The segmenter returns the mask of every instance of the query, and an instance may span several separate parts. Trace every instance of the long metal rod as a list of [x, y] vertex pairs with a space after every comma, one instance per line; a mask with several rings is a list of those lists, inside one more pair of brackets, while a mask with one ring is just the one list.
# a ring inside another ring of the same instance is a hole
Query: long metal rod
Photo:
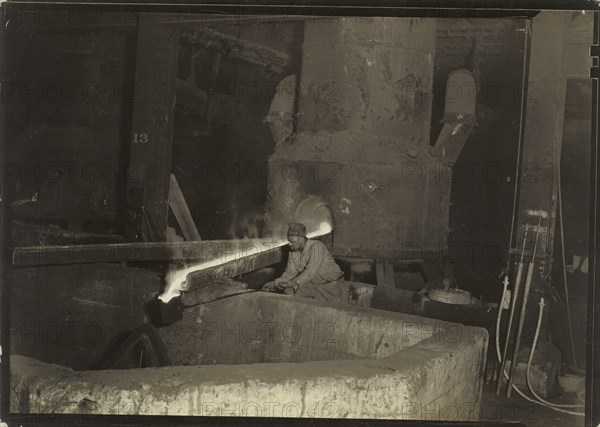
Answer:
[[522, 300], [519, 321], [514, 346], [513, 355], [511, 361], [511, 368], [509, 376], [506, 394], [506, 398], [510, 398], [515, 377], [518, 353], [520, 348], [520, 343], [525, 322], [526, 310], [527, 303], [532, 281], [533, 273], [535, 265], [535, 258], [541, 221], [541, 216], [539, 217], [534, 248], [531, 262], [529, 263]]
[[566, 268], [565, 250], [564, 229], [562, 197], [561, 184], [561, 175], [560, 158], [559, 158], [557, 167], [558, 195], [558, 206], [560, 218], [559, 225], [560, 225], [561, 243], [561, 247], [562, 265], [566, 308], [568, 321], [569, 333], [574, 367], [578, 369], [577, 357], [576, 355], [573, 330], [572, 319], [570, 310], [570, 306], [568, 284]]
[[207, 304], [212, 302], [232, 297], [250, 293], [261, 292], [261, 290], [257, 289], [248, 289], [242, 291], [214, 298], [210, 300], [197, 302], [192, 304], [186, 305], [183, 306], [183, 309], [186, 309], [198, 306], [199, 305]]
[[529, 49], [531, 29], [530, 22], [526, 20], [524, 32], [523, 61], [520, 101], [520, 117], [517, 156], [515, 175], [514, 193], [513, 200], [513, 206], [511, 220], [511, 226], [509, 242], [509, 255], [507, 261], [507, 275], [510, 267], [510, 250], [513, 246], [514, 232], [514, 226], [516, 217], [517, 203], [519, 192], [520, 177], [523, 140], [524, 136], [524, 128], [526, 99], [525, 99], [528, 87]]
[[[514, 316], [516, 306], [519, 295], [524, 264], [523, 260], [526, 244], [528, 229], [526, 227], [520, 262], [519, 261], [515, 282], [513, 288], [512, 298], [508, 325], [506, 335], [499, 374], [496, 387], [496, 394], [499, 395], [503, 377], [502, 372], [505, 370], [506, 358], [508, 351]], [[503, 308], [499, 307], [499, 311]], [[499, 337], [495, 338], [499, 340]]]

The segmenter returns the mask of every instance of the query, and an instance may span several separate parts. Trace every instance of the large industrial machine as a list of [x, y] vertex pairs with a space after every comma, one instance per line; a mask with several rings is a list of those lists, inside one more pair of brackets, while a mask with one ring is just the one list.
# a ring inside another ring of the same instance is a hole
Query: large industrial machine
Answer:
[[[277, 145], [271, 157], [266, 221], [271, 235], [281, 235], [290, 218], [309, 220], [330, 215], [335, 227], [332, 251], [339, 256], [392, 259], [420, 258], [424, 254], [442, 252], [447, 245], [452, 168], [475, 122], [474, 96], [451, 96], [446, 98], [444, 125], [435, 145], [430, 143], [432, 104], [433, 57], [435, 46], [435, 22], [405, 19], [392, 26], [385, 26], [385, 17], [356, 20], [344, 18], [317, 23], [307, 22], [303, 47], [302, 68], [297, 89], [297, 99], [289, 97], [290, 90], [279, 90], [273, 104], [287, 114], [297, 104], [295, 132]], [[449, 76], [447, 93], [474, 93], [475, 84], [470, 71], [458, 70]], [[273, 129], [275, 135], [281, 138], [281, 129]], [[290, 78], [283, 82], [288, 88]]]

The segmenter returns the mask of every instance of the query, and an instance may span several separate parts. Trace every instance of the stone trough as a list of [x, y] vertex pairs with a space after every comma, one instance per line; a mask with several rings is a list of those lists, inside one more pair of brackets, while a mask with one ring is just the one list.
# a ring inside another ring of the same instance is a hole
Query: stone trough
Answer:
[[484, 329], [414, 316], [362, 307], [328, 305], [289, 296], [265, 293], [249, 293], [186, 309], [181, 321], [159, 330], [173, 367], [91, 371], [76, 371], [17, 355], [11, 356], [11, 411], [23, 413], [54, 413], [227, 416], [470, 420], [478, 420], [488, 335]]

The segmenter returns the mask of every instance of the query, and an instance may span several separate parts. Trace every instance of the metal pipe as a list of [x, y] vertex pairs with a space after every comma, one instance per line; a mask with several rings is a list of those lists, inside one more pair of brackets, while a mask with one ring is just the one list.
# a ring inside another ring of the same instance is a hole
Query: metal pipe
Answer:
[[532, 258], [528, 268], [522, 300], [519, 320], [512, 358], [511, 361], [511, 366], [506, 393], [506, 397], [510, 399], [516, 371], [517, 358], [520, 347], [520, 342], [525, 322], [526, 308], [532, 280], [533, 272], [535, 265], [535, 257], [537, 246], [541, 221], [541, 216], [539, 217], [534, 248]]
[[[503, 350], [500, 368], [500, 374], [498, 377], [496, 388], [496, 394], [499, 395], [502, 381], [502, 372], [504, 371], [512, 327], [516, 305], [520, 290], [520, 282], [521, 282], [524, 265], [523, 259], [525, 250], [528, 228], [526, 228], [523, 243], [520, 262], [519, 262], [514, 285], [508, 325], [506, 334], [506, 338]], [[499, 336], [495, 337], [498, 341]], [[500, 306], [498, 310], [502, 310]]]

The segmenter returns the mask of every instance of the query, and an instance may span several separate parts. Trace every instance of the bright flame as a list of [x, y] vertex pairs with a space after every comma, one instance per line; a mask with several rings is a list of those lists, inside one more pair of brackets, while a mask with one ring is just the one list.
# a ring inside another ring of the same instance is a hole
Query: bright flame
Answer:
[[328, 234], [332, 231], [332, 227], [330, 223], [328, 222], [323, 222], [318, 226], [320, 227], [316, 230], [307, 234], [307, 238], [313, 238]]
[[219, 265], [248, 256], [253, 255], [283, 246], [288, 242], [285, 240], [267, 240], [269, 241], [244, 240], [243, 243], [254, 243], [249, 247], [227, 254], [227, 256], [219, 257], [212, 260], [192, 265], [183, 269], [169, 271], [166, 277], [167, 289], [157, 298], [166, 303], [173, 298], [180, 295], [189, 274], [193, 272], [202, 270]]
[[[169, 271], [166, 277], [166, 281], [167, 285], [165, 290], [158, 298], [165, 303], [168, 303], [171, 299], [180, 295], [190, 273], [223, 264], [244, 257], [261, 253], [270, 250], [281, 247], [288, 244], [287, 240], [283, 239], [274, 241], [270, 240], [266, 242], [258, 240], [244, 240], [244, 243], [253, 242], [252, 247], [229, 254], [224, 257], [220, 257], [213, 260], [192, 265], [183, 269]], [[322, 222], [318, 229], [307, 234], [307, 238], [315, 238], [329, 233], [333, 230], [331, 224], [327, 222]]]

